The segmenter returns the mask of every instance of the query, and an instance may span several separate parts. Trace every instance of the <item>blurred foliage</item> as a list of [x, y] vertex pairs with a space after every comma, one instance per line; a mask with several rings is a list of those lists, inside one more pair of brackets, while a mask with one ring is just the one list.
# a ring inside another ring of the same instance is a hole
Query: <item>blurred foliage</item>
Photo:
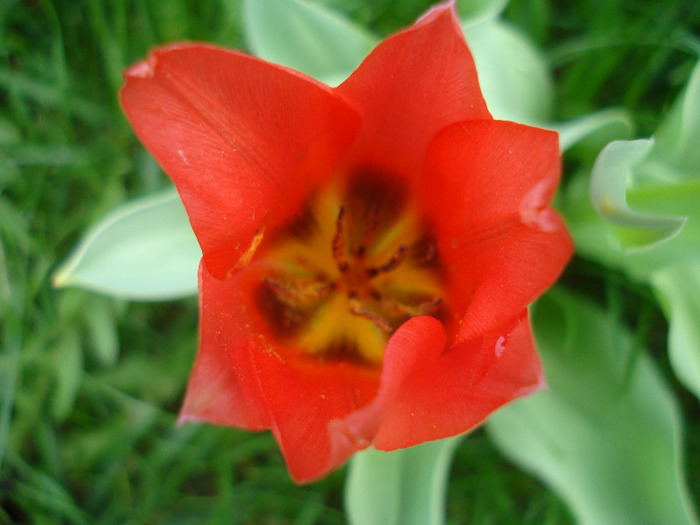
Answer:
[[[242, 48], [241, 7], [236, 0], [202, 2], [141, 0], [6, 0], [0, 4], [0, 378], [0, 523], [343, 524], [342, 497], [344, 469], [313, 485], [298, 487], [291, 482], [271, 436], [198, 425], [175, 427], [176, 416], [196, 346], [197, 303], [194, 299], [162, 304], [124, 303], [78, 290], [53, 290], [50, 277], [85, 229], [121, 201], [167, 187], [167, 180], [127, 126], [116, 100], [123, 67], [143, 57], [153, 45], [176, 40], [201, 40]], [[504, 16], [543, 47], [555, 74], [554, 118], [563, 121], [608, 106], [622, 107], [631, 114], [640, 137], [651, 135], [688, 77], [700, 53], [700, 4], [694, 0], [670, 0], [666, 2], [511, 0]], [[571, 514], [554, 494], [501, 458], [482, 431], [475, 431], [458, 449], [448, 490], [448, 523], [571, 524]], [[568, 269], [563, 285], [580, 290], [604, 307], [614, 306], [644, 346], [648, 346], [682, 404], [686, 426], [686, 467], [692, 494], [700, 495], [700, 411], [696, 400], [679, 386], [668, 369], [665, 344], [667, 327], [650, 290], [601, 265], [578, 259]], [[324, 0], [380, 36], [410, 23], [432, 4], [427, 0]], [[566, 174], [590, 167], [598, 151], [581, 146], [566, 158]]]

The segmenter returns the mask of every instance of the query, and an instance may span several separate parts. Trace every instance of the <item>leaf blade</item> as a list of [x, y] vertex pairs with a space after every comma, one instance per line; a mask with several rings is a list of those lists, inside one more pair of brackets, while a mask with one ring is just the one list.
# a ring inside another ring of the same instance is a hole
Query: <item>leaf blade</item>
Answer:
[[666, 311], [666, 315], [669, 321], [669, 336], [668, 341], [671, 366], [680, 381], [700, 399], [700, 323], [700, 299], [700, 261], [695, 260], [667, 267], [651, 275], [650, 280]]
[[133, 300], [164, 300], [195, 295], [197, 288], [197, 267], [202, 254], [192, 231], [183, 206], [174, 190], [168, 190], [163, 192], [125, 204], [113, 211], [92, 227], [73, 253], [54, 275], [54, 285], [58, 287], [69, 286], [78, 286], [95, 291]]
[[255, 55], [266, 60], [300, 71], [331, 85], [337, 85], [349, 75], [376, 44], [377, 40], [364, 29], [321, 5], [309, 3], [298, 0], [271, 0], [264, 2], [256, 0], [246, 0], [243, 5], [244, 11], [244, 24], [248, 45]]
[[640, 162], [653, 146], [653, 140], [635, 140], [633, 141], [613, 141], [605, 147], [596, 160], [591, 176], [591, 198], [594, 206], [600, 215], [615, 226], [615, 234], [622, 247], [628, 249], [646, 249], [673, 238], [681, 231], [687, 219], [683, 217], [669, 217], [653, 215], [632, 210], [628, 205], [626, 196], [628, 177], [634, 166]]
[[441, 525], [444, 521], [444, 504], [446, 487], [452, 456], [461, 438], [457, 437], [425, 443], [414, 447], [388, 452], [379, 451], [371, 448], [355, 455], [352, 460], [346, 484], [345, 501], [349, 522], [353, 525]]
[[547, 122], [551, 116], [551, 102], [553, 98], [553, 88], [548, 66], [541, 52], [522, 34], [509, 24], [495, 17], [491, 17], [474, 24], [471, 20], [463, 20], [461, 26], [477, 68], [480, 86], [490, 112], [497, 119], [533, 124]]
[[[680, 437], [681, 425], [679, 409], [651, 360], [636, 348], [630, 335], [602, 311], [574, 296], [555, 290], [539, 302], [534, 312], [533, 320], [544, 364], [550, 383], [550, 391], [539, 393], [515, 403], [494, 414], [487, 424], [489, 433], [504, 454], [545, 481], [566, 500], [581, 524], [615, 523], [622, 525], [639, 523], [678, 524], [696, 522], [680, 469]], [[562, 325], [569, 330], [562, 336]]]

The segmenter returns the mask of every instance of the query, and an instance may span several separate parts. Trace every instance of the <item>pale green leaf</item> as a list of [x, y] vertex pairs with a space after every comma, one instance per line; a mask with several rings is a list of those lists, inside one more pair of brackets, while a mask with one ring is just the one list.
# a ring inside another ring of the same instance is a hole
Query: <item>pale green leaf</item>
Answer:
[[631, 209], [627, 203], [627, 182], [633, 168], [644, 158], [653, 144], [652, 140], [637, 140], [633, 141], [614, 141], [606, 146], [596, 160], [591, 176], [591, 198], [594, 206], [600, 215], [615, 226], [615, 235], [621, 246], [626, 249], [646, 249], [672, 238], [680, 232], [687, 219], [683, 217], [666, 217], [639, 212]]
[[670, 326], [669, 345], [670, 360], [677, 377], [700, 398], [700, 369], [697, 361], [700, 357], [700, 336], [698, 332], [700, 313], [700, 293], [696, 269], [700, 263], [700, 179], [692, 179], [676, 184], [648, 185], [628, 190], [627, 198], [634, 207], [649, 213], [662, 214], [680, 213], [688, 215], [688, 219], [682, 231], [671, 240], [654, 249], [624, 253], [607, 239], [607, 233], [610, 226], [595, 212], [586, 196], [587, 177], [579, 176], [570, 184], [562, 201], [562, 205], [579, 254], [625, 272], [631, 278], [651, 285], [664, 306]]
[[458, 5], [459, 12], [464, 24], [475, 24], [497, 16], [503, 11], [509, 2], [509, 0], [459, 0]]
[[681, 382], [700, 399], [700, 257], [691, 263], [687, 262], [682, 264], [671, 265], [651, 275], [651, 282], [666, 312], [669, 323], [669, 356], [674, 372]]
[[622, 270], [634, 279], [647, 282], [651, 274], [669, 265], [700, 258], [700, 208], [697, 203], [700, 202], [700, 180], [692, 180], [670, 185], [648, 185], [628, 189], [627, 200], [634, 208], [647, 213], [660, 215], [671, 214], [687, 215], [688, 219], [680, 233], [668, 242], [649, 250], [623, 251], [611, 232], [612, 226], [597, 214], [590, 201], [588, 182], [589, 178], [586, 173], [579, 173], [568, 185], [559, 203], [575, 241], [577, 253], [587, 258], [593, 259], [611, 267]]
[[610, 141], [630, 138], [633, 126], [629, 114], [622, 110], [611, 108], [592, 113], [573, 120], [550, 126], [559, 133], [561, 151], [565, 151], [573, 146], [583, 142], [591, 143], [592, 148], [599, 151]]
[[655, 134], [655, 145], [649, 156], [649, 170], [663, 177], [675, 180], [681, 180], [700, 177], [700, 149], [698, 145], [700, 134], [700, 61], [695, 67], [687, 84], [682, 94], [675, 102], [671, 110], [660, 127]]
[[444, 523], [445, 493], [452, 455], [461, 437], [423, 443], [415, 447], [389, 452], [378, 451], [372, 448], [355, 455], [351, 461], [346, 487], [345, 503], [350, 525], [439, 525]]
[[195, 295], [197, 288], [197, 271], [201, 251], [192, 231], [183, 206], [174, 190], [167, 191], [123, 205], [98, 222], [88, 233], [69, 259], [59, 268], [54, 277], [55, 286], [77, 286], [128, 299], [143, 300], [163, 300]]
[[511, 404], [493, 415], [487, 424], [488, 431], [499, 448], [512, 460], [542, 479], [568, 503], [581, 525], [637, 525], [643, 523], [678, 525], [697, 523], [681, 470], [681, 425], [679, 408], [653, 363], [614, 317], [577, 297], [555, 290], [539, 301], [533, 311], [534, 328], [550, 389]]
[[546, 122], [550, 118], [553, 89], [547, 64], [542, 54], [524, 35], [507, 23], [497, 18], [485, 18], [478, 23], [462, 22], [462, 28], [475, 61], [483, 94], [492, 115], [497, 119], [533, 124]]
[[322, 5], [301, 0], [245, 0], [243, 4], [244, 8], [244, 26], [249, 47], [255, 55], [266, 60], [300, 71], [331, 85], [338, 85], [355, 69], [374, 46], [378, 40], [363, 28]]

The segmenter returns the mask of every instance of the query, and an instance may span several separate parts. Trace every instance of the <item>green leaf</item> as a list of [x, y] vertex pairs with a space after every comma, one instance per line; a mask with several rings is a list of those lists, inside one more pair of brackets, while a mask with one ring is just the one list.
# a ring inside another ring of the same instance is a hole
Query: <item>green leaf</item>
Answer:
[[681, 471], [681, 424], [679, 408], [653, 363], [614, 317], [577, 297], [555, 289], [537, 303], [533, 310], [533, 324], [550, 389], [511, 404], [493, 415], [487, 424], [488, 431], [501, 451], [522, 467], [532, 472], [549, 484], [569, 505], [581, 525], [615, 524], [620, 525], [647, 523], [677, 525], [696, 523]]
[[495, 17], [503, 11], [509, 2], [509, 0], [458, 0], [458, 11], [464, 23], [469, 24], [475, 24], [487, 19]]
[[681, 382], [700, 399], [700, 259], [693, 261], [675, 265], [671, 265], [653, 274], [650, 280], [666, 312], [669, 323], [669, 356], [674, 372]]
[[25, 503], [24, 508], [44, 509], [50, 513], [51, 519], [41, 519], [45, 512], [32, 512], [36, 519], [35, 523], [67, 523], [73, 525], [86, 525], [91, 522], [86, 512], [77, 505], [71, 493], [53, 476], [35, 467], [26, 461], [14, 451], [9, 451], [8, 456], [8, 463], [19, 482], [13, 483], [11, 492], [16, 492], [16, 498]]
[[51, 407], [54, 418], [60, 422], [64, 421], [71, 412], [82, 380], [83, 366], [83, 355], [79, 337], [74, 330], [68, 330], [56, 348], [52, 361], [56, 364], [56, 384], [54, 394], [51, 399]]
[[610, 141], [630, 138], [633, 126], [631, 118], [628, 113], [622, 110], [612, 108], [603, 110], [552, 126], [560, 135], [560, 147], [563, 152], [574, 146], [582, 142], [590, 143], [590, 147], [598, 152]]
[[[574, 179], [563, 202], [563, 210], [576, 242], [578, 253], [624, 271], [633, 278], [651, 285], [664, 306], [670, 324], [669, 347], [671, 365], [681, 382], [700, 398], [700, 338], [696, 327], [700, 305], [697, 270], [700, 264], [700, 157], [697, 146], [697, 135], [700, 131], [700, 64], [694, 70], [686, 88], [655, 135], [654, 140], [610, 144], [597, 161], [596, 168], [608, 161], [603, 158], [608, 148], [618, 148], [619, 180], [611, 182], [617, 187], [608, 193], [616, 195], [618, 209], [628, 202], [639, 212], [631, 212], [633, 221], [642, 218], [638, 225], [648, 221], [649, 229], [634, 232], [637, 241], [651, 241], [651, 249], [624, 253], [606, 241], [606, 235], [615, 227], [615, 236], [630, 234], [629, 228], [608, 225], [593, 213], [584, 196], [585, 178]], [[653, 241], [668, 240], [661, 247], [655, 247]], [[596, 184], [595, 168], [592, 185]], [[682, 215], [687, 218], [672, 217]]]
[[119, 343], [116, 329], [112, 304], [101, 298], [94, 297], [90, 302], [90, 306], [85, 311], [87, 326], [95, 356], [101, 365], [109, 367], [114, 366], [117, 362], [119, 350]]
[[673, 180], [682, 180], [691, 177], [700, 177], [700, 149], [697, 144], [700, 136], [700, 61], [695, 67], [687, 84], [682, 94], [676, 101], [663, 123], [655, 134], [655, 145], [649, 156], [649, 170]]
[[0, 304], [2, 334], [0, 334], [0, 341], [3, 350], [0, 356], [0, 403], [0, 468], [4, 461], [8, 443], [8, 438], [17, 389], [19, 374], [19, 360], [21, 344], [21, 323], [19, 315], [10, 308], [5, 308]]
[[579, 173], [568, 185], [561, 201], [561, 208], [575, 241], [577, 252], [581, 255], [625, 272], [632, 278], [647, 283], [651, 275], [669, 265], [700, 258], [700, 209], [697, 205], [700, 200], [700, 179], [671, 185], [650, 185], [628, 189], [627, 199], [636, 209], [653, 214], [680, 214], [687, 215], [688, 219], [680, 233], [669, 241], [652, 249], [623, 252], [610, 229], [612, 228], [594, 209], [589, 198], [588, 177], [586, 173]]
[[364, 29], [321, 5], [297, 0], [245, 0], [243, 5], [245, 34], [249, 47], [254, 54], [261, 58], [305, 73], [331, 85], [338, 85], [355, 69], [376, 43], [377, 39]]
[[192, 231], [183, 206], [174, 190], [168, 190], [158, 194], [130, 202], [115, 210], [99, 222], [91, 229], [72, 255], [59, 269], [54, 276], [54, 285], [59, 286], [77, 286], [124, 298], [138, 300], [163, 300], [195, 295], [197, 288], [197, 268], [202, 253]]
[[610, 227], [593, 209], [587, 198], [586, 176], [575, 178], [561, 203], [580, 255], [596, 260], [610, 267], [622, 270], [630, 277], [650, 285], [664, 306], [670, 327], [669, 344], [670, 361], [674, 371], [682, 383], [700, 398], [700, 369], [697, 362], [700, 357], [700, 337], [698, 333], [700, 305], [700, 292], [696, 291], [698, 282], [697, 271], [700, 261], [700, 179], [690, 179], [677, 184], [649, 185], [630, 189], [626, 197], [634, 207], [649, 213], [661, 214], [680, 213], [688, 215], [688, 219], [683, 229], [678, 235], [661, 246], [653, 249], [624, 253], [606, 239]]
[[346, 487], [345, 506], [350, 525], [441, 525], [444, 521], [445, 492], [452, 456], [461, 437], [423, 443], [415, 447], [389, 452], [383, 452], [371, 448], [355, 455], [351, 461]]
[[596, 160], [591, 176], [591, 199], [598, 213], [615, 226], [614, 232], [621, 246], [626, 249], [645, 249], [670, 239], [677, 235], [683, 227], [687, 219], [682, 217], [667, 217], [653, 215], [632, 210], [627, 204], [627, 183], [630, 173], [637, 163], [644, 158], [653, 144], [652, 140], [636, 140], [634, 141], [614, 141], [606, 146]]
[[[483, 19], [477, 24], [470, 20], [462, 22], [462, 28], [476, 64], [481, 88], [489, 109], [495, 119], [510, 120], [523, 123], [542, 123], [548, 121], [550, 117], [553, 88], [547, 64], [542, 54], [528, 39], [508, 23], [492, 17]], [[498, 4], [500, 2], [492, 2], [488, 5]]]
[[[689, 164], [685, 160], [694, 158], [689, 146], [682, 150], [674, 149], [672, 136], [682, 143], [683, 130], [694, 129], [699, 119], [692, 120], [692, 111], [698, 111], [700, 67], [696, 67], [685, 92], [679, 99], [652, 141], [613, 142], [603, 151], [595, 165], [591, 190], [605, 219], [616, 221], [616, 213], [622, 210], [622, 227], [612, 226], [596, 216], [586, 197], [587, 177], [582, 173], [569, 184], [561, 206], [572, 231], [579, 253], [625, 271], [633, 278], [648, 282], [649, 276], [667, 265], [700, 258], [700, 161]], [[627, 243], [652, 241], [644, 247], [653, 249], [623, 252], [618, 248], [625, 247], [618, 237], [628, 235]], [[631, 223], [650, 226], [646, 229], [628, 229], [624, 223], [629, 218]], [[685, 171], [679, 172], [679, 163], [686, 165]], [[654, 245], [663, 240], [668, 240], [660, 248]], [[608, 204], [614, 213], [605, 213]], [[684, 108], [687, 114], [679, 113], [677, 108]], [[633, 207], [635, 211], [628, 209], [627, 202]], [[618, 243], [609, 242], [613, 237]], [[687, 156], [678, 159], [674, 155]]]

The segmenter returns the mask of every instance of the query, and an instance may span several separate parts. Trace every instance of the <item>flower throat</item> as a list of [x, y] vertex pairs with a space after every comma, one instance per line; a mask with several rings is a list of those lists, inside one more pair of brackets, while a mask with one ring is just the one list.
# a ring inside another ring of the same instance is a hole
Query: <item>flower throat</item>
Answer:
[[300, 213], [272, 238], [264, 254], [264, 268], [255, 295], [255, 304], [269, 332], [278, 344], [288, 346], [320, 361], [346, 361], [366, 366], [378, 366], [381, 362], [388, 337], [404, 322], [413, 316], [430, 315], [440, 318], [445, 314], [439, 258], [436, 242], [429, 229], [395, 186], [378, 176], [355, 176], [343, 189], [327, 189], [311, 197]]

